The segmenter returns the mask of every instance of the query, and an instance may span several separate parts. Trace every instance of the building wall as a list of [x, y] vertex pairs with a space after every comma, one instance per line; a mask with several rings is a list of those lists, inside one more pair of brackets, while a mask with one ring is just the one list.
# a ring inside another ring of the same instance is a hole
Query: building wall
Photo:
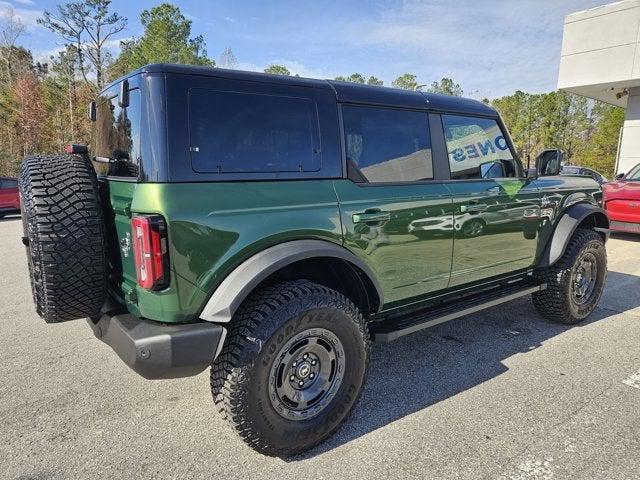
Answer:
[[616, 173], [625, 173], [640, 162], [640, 0], [624, 0], [591, 9], [570, 14], [565, 19], [558, 85], [560, 89], [622, 107], [627, 109], [625, 121], [620, 140]]
[[558, 88], [624, 107], [628, 99], [618, 96], [625, 88], [640, 86], [640, 0], [627, 0], [568, 15], [565, 20], [558, 84]]
[[640, 162], [640, 87], [630, 89], [629, 97], [627, 105], [626, 115], [622, 135], [618, 157], [618, 163], [616, 173], [626, 173], [634, 166]]

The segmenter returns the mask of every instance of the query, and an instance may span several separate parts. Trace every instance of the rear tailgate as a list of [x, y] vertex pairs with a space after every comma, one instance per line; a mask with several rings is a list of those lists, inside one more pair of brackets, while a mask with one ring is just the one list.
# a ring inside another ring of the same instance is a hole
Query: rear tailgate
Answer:
[[137, 316], [161, 322], [187, 322], [197, 320], [199, 311], [206, 300], [206, 294], [190, 281], [176, 274], [173, 265], [174, 260], [170, 254], [171, 247], [167, 248], [168, 261], [166, 271], [168, 282], [158, 289], [145, 288], [139, 284], [136, 272], [135, 253], [132, 225], [132, 219], [139, 215], [161, 217], [168, 228], [167, 243], [171, 242], [171, 214], [165, 206], [170, 203], [171, 193], [166, 191], [169, 184], [153, 184], [110, 179], [101, 181], [103, 193], [108, 239], [109, 262], [110, 266], [109, 291], [124, 304], [129, 312]]

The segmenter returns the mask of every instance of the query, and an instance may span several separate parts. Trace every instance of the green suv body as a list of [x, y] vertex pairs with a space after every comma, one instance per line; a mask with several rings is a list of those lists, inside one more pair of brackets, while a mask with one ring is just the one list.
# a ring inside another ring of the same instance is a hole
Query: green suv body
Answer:
[[[267, 454], [286, 455], [304, 450], [332, 434], [355, 404], [366, 370], [370, 340], [385, 340], [529, 293], [543, 316], [568, 323], [584, 319], [600, 298], [606, 268], [605, 243], [609, 224], [601, 206], [601, 188], [589, 177], [559, 176], [561, 152], [545, 151], [536, 167], [525, 171], [497, 111], [482, 103], [460, 98], [354, 84], [175, 65], [149, 65], [110, 85], [91, 106], [97, 134], [90, 153], [97, 176], [104, 237], [106, 292], [101, 312], [88, 320], [97, 336], [112, 346], [128, 365], [149, 379], [197, 374], [212, 363], [212, 391], [221, 411], [251, 446]], [[71, 151], [89, 159], [85, 150]]]

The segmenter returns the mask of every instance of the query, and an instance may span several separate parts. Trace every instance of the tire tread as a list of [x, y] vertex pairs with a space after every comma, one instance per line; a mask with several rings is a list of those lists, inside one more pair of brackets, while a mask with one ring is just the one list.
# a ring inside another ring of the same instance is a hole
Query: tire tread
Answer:
[[564, 324], [573, 324], [579, 322], [583, 318], [575, 318], [570, 311], [570, 307], [565, 299], [568, 277], [580, 251], [589, 243], [593, 241], [603, 242], [601, 236], [594, 230], [578, 228], [574, 233], [570, 240], [562, 257], [552, 266], [537, 271], [536, 276], [539, 280], [547, 284], [547, 289], [532, 294], [533, 304], [539, 314], [549, 320]]
[[90, 162], [76, 155], [33, 155], [25, 157], [22, 164], [19, 179], [25, 234], [29, 241], [27, 249], [34, 300], [38, 314], [49, 323], [54, 323], [97, 315], [105, 300], [107, 284], [106, 277], [105, 233], [96, 177]]
[[272, 321], [272, 313], [285, 306], [290, 301], [303, 296], [321, 295], [330, 297], [335, 304], [347, 305], [349, 316], [355, 320], [365, 343], [367, 360], [371, 346], [369, 336], [364, 318], [357, 308], [347, 297], [329, 288], [304, 280], [282, 282], [266, 288], [250, 296], [235, 314], [230, 324], [229, 333], [223, 349], [211, 368], [210, 383], [215, 405], [222, 416], [236, 431], [245, 443], [254, 449], [264, 454], [274, 456], [293, 455], [313, 447], [332, 434], [335, 429], [311, 444], [307, 444], [298, 450], [294, 447], [278, 447], [270, 444], [253, 425], [249, 414], [246, 400], [252, 364], [251, 360], [256, 354], [256, 341], [260, 335], [261, 331], [268, 330], [267, 324]]

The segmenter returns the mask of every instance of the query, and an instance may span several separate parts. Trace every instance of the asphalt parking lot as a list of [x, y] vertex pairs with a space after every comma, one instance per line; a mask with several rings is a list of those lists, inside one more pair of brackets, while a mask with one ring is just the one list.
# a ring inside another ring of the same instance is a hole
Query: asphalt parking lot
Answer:
[[208, 384], [208, 372], [192, 378], [158, 382], [146, 381], [128, 369], [109, 348], [96, 340], [84, 320], [48, 326], [35, 314], [30, 294], [19, 217], [0, 219], [0, 349], [2, 353], [0, 419], [0, 477], [16, 479], [116, 478], [331, 479], [369, 478], [500, 479], [640, 479], [640, 237], [616, 236], [608, 243], [609, 275], [605, 295], [594, 315], [587, 322], [572, 328], [548, 323], [537, 317], [528, 297], [374, 348], [367, 387], [355, 413], [337, 435], [302, 457], [285, 460], [264, 457], [245, 447], [214, 411]]

